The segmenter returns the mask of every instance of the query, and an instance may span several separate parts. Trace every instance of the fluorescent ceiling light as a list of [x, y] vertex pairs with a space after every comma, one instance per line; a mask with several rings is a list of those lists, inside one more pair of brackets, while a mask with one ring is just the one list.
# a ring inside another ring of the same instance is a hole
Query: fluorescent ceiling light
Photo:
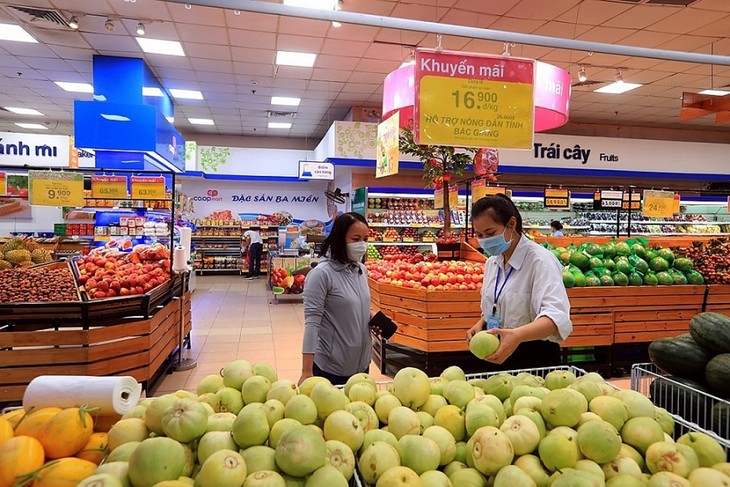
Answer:
[[0, 40], [23, 42], [32, 43], [37, 43], [38, 41], [31, 36], [28, 32], [18, 25], [10, 24], [0, 23]]
[[642, 86], [641, 84], [622, 82], [615, 82], [595, 90], [594, 91], [598, 93], [621, 94], [637, 88]]
[[66, 91], [72, 92], [87, 93], [93, 93], [94, 90], [92, 85], [87, 83], [68, 82], [54, 81], [57, 85]]
[[173, 89], [169, 89], [169, 91], [175, 99], [184, 99], [203, 100], [203, 96], [201, 92], [196, 90]]
[[268, 124], [268, 128], [273, 129], [290, 129], [292, 125], [292, 123], [286, 122], [269, 122]]
[[211, 119], [193, 118], [189, 118], [188, 120], [191, 124], [196, 125], [207, 125], [211, 126], [215, 125], [214, 121]]
[[338, 0], [283, 0], [283, 4], [290, 6], [311, 8], [315, 9], [330, 10], [334, 10], [337, 4], [338, 4]]
[[709, 89], [701, 91], [700, 90], [699, 94], [709, 95], [716, 96], [724, 96], [730, 94], [730, 91], [726, 91], [713, 89]]
[[312, 53], [295, 52], [287, 51], [277, 51], [275, 64], [280, 65], [302, 67], [313, 67], [316, 59], [317, 55]]
[[27, 129], [48, 130], [49, 129], [45, 126], [40, 124], [32, 123], [15, 123], [15, 125], [25, 129]]
[[145, 53], [154, 54], [160, 54], [178, 56], [185, 56], [181, 43], [177, 41], [162, 40], [143, 37], [135, 37], [136, 40]]
[[43, 116], [43, 114], [37, 110], [35, 109], [24, 108], [12, 107], [3, 107], [4, 109], [13, 113], [19, 114], [22, 115], [30, 115]]
[[288, 97], [272, 96], [271, 99], [271, 103], [272, 105], [295, 106], [299, 106], [300, 102], [301, 102], [301, 98], [292, 97]]
[[163, 97], [164, 95], [161, 89], [156, 87], [143, 87], [143, 96], [152, 97]]
[[174, 124], [174, 117], [172, 116], [168, 116], [170, 117], [165, 117], [168, 122], [172, 124]]

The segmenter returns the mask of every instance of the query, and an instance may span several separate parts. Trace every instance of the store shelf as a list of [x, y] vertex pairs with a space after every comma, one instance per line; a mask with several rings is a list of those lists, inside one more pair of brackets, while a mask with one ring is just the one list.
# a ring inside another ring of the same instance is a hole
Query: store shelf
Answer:
[[223, 251], [230, 252], [234, 251], [236, 252], [240, 251], [240, 247], [227, 247], [223, 248], [205, 247], [198, 247], [194, 249], [197, 251], [213, 252], [218, 251]]
[[[375, 223], [368, 223], [369, 227], [376, 228], [415, 228], [438, 229], [443, 229], [443, 224], [397, 224]], [[463, 229], [465, 225], [451, 225], [452, 229], [456, 228], [459, 229]]]
[[[658, 221], [640, 220], [632, 219], [631, 224], [654, 225], [715, 225], [730, 224], [730, 222], [725, 222], [717, 221], [719, 222], [696, 221]], [[615, 225], [618, 223], [614, 220], [589, 220], [593, 224], [608, 224]], [[628, 223], [628, 219], [622, 219], [619, 223]]]
[[[527, 224], [522, 226], [526, 229], [546, 230], [550, 230], [552, 228], [549, 226], [537, 225], [531, 225]], [[583, 226], [569, 226], [565, 225], [562, 230], [587, 230], [591, 227], [587, 225]]]
[[436, 243], [418, 242], [390, 242], [392, 243], [384, 242], [367, 242], [374, 246], [432, 246]]
[[192, 235], [193, 239], [197, 238], [212, 239], [235, 239], [239, 241], [240, 237], [236, 235], [230, 236], [214, 236], [196, 235]]

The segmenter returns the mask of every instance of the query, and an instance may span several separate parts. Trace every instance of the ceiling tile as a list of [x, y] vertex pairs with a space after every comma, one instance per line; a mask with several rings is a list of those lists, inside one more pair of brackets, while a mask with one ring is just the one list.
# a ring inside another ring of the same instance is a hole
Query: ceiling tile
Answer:
[[172, 17], [176, 23], [181, 23], [217, 26], [224, 25], [225, 19], [224, 9], [208, 7], [194, 6], [188, 10], [182, 3], [167, 3], [167, 7]]
[[108, 50], [112, 51], [136, 53], [141, 54], [142, 51], [139, 45], [133, 38], [125, 36], [116, 36], [104, 34], [87, 33], [89, 34], [82, 34], [88, 43], [98, 50]]
[[278, 31], [281, 34], [308, 36], [321, 38], [325, 36], [330, 28], [331, 22], [327, 21], [304, 19], [292, 17], [281, 17], [279, 22]]
[[233, 47], [231, 49], [234, 62], [243, 63], [269, 63], [273, 64], [275, 57], [275, 50], [272, 45], [270, 49], [257, 49]]
[[276, 49], [280, 50], [297, 52], [318, 53], [322, 47], [323, 42], [323, 38], [283, 34], [278, 34], [276, 44]]
[[326, 39], [323, 43], [321, 50], [322, 54], [339, 55], [345, 53], [349, 56], [356, 57], [362, 57], [369, 47], [371, 43], [344, 40]]
[[263, 32], [252, 30], [230, 29], [229, 34], [230, 41], [232, 46], [251, 47], [258, 47], [270, 45], [275, 45], [276, 39], [276, 34], [273, 32]]
[[516, 5], [518, 4], [519, 0], [493, 0], [486, 3], [482, 0], [457, 0], [454, 5], [455, 8], [476, 12], [483, 12], [492, 15], [500, 16], [505, 14]]
[[233, 73], [233, 63], [229, 61], [224, 61], [211, 59], [191, 58], [190, 62], [195, 70], [200, 71], [207, 71], [213, 73]]

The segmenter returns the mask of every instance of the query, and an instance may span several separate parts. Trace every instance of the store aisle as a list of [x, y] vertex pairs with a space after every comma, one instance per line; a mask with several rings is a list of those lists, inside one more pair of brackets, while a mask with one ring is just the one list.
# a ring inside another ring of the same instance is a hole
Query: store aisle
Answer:
[[[192, 303], [193, 328], [192, 333], [192, 349], [186, 352], [186, 356], [198, 359], [198, 366], [190, 371], [176, 372], [167, 376], [153, 394], [157, 395], [182, 389], [194, 391], [196, 386], [206, 375], [217, 373], [229, 362], [238, 359], [245, 359], [253, 362], [266, 361], [275, 367], [280, 378], [297, 381], [301, 372], [301, 347], [303, 331], [303, 311], [301, 301], [288, 300], [285, 295], [276, 306], [264, 277], [249, 282], [240, 276], [197, 276], [196, 290], [193, 294]], [[381, 375], [375, 365], [371, 365], [371, 374], [377, 381], [390, 379]]]

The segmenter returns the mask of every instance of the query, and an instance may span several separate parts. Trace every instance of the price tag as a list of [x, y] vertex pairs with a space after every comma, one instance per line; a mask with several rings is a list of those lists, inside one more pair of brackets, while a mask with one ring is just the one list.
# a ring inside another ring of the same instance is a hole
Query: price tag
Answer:
[[[637, 192], [631, 192], [631, 198], [630, 207], [632, 211], [641, 210], [641, 194]], [[624, 210], [629, 210], [629, 193], [624, 193], [622, 208]]]
[[648, 190], [644, 191], [643, 212], [642, 212], [644, 216], [660, 218], [671, 218], [674, 214], [674, 193], [665, 191], [652, 191]]
[[449, 204], [451, 209], [455, 209], [458, 205], [458, 186], [454, 185], [450, 185], [449, 190]]
[[7, 193], [7, 178], [5, 173], [4, 172], [0, 172], [0, 195], [6, 195]]
[[79, 207], [84, 206], [84, 195], [83, 174], [79, 173], [44, 171], [29, 171], [29, 205], [40, 206]]
[[419, 49], [416, 53], [415, 80], [416, 86], [415, 122], [414, 135], [417, 142], [423, 144], [470, 147], [533, 149], [533, 118], [534, 114], [533, 91], [534, 60], [465, 53]]
[[444, 205], [444, 197], [443, 188], [439, 189], [435, 189], [434, 194], [434, 208], [437, 209], [442, 209]]
[[474, 202], [486, 196], [494, 195], [499, 194], [504, 194], [511, 197], [511, 191], [499, 186], [487, 186], [485, 180], [481, 179], [479, 180], [475, 180], [472, 184], [472, 199]]
[[565, 189], [558, 189], [546, 188], [544, 192], [544, 206], [548, 209], [570, 209], [570, 202], [571, 194], [569, 190]]
[[127, 199], [127, 185], [128, 181], [126, 176], [117, 176], [93, 175], [91, 181], [92, 197], [98, 199]]
[[602, 190], [599, 195], [600, 201], [600, 209], [617, 209], [622, 207], [624, 195], [624, 191]]
[[160, 200], [165, 198], [165, 181], [164, 177], [131, 176], [131, 191], [132, 199], [137, 199]]
[[674, 202], [673, 213], [676, 214], [680, 212], [681, 201], [681, 197], [680, 194], [676, 193], [674, 195]]

